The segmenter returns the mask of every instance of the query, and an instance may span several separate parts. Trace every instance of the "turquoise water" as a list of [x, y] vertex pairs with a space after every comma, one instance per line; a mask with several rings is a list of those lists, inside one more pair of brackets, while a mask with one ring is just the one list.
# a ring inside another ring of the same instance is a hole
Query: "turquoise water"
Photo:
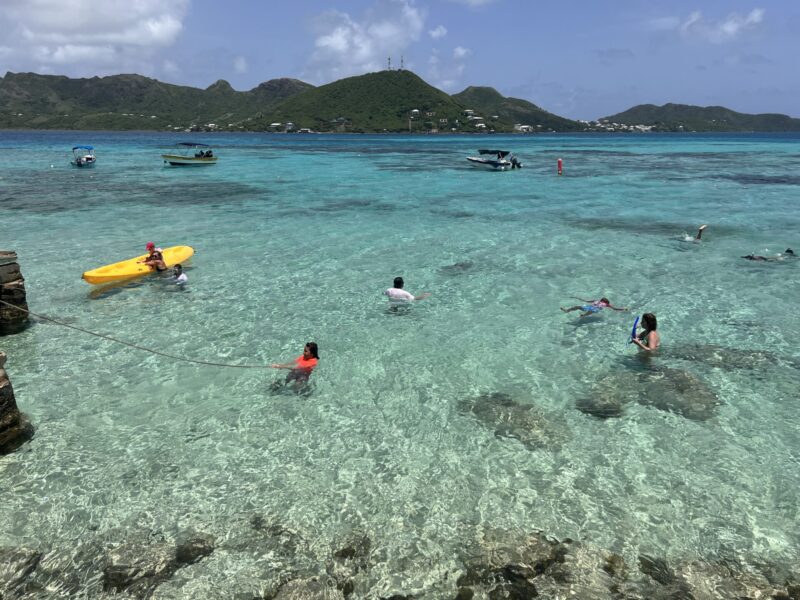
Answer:
[[[266, 559], [226, 541], [256, 513], [301, 533], [320, 562], [351, 531], [367, 532], [380, 559], [369, 573], [372, 594], [397, 589], [420, 593], [434, 588], [481, 526], [577, 538], [621, 553], [633, 562], [640, 552], [676, 559], [735, 560], [750, 564], [792, 564], [800, 560], [800, 432], [797, 416], [800, 366], [797, 284], [800, 262], [750, 262], [739, 257], [800, 249], [800, 137], [751, 135], [438, 137], [213, 135], [219, 165], [196, 169], [163, 168], [159, 155], [176, 137], [149, 133], [0, 133], [0, 248], [18, 251], [31, 311], [163, 352], [206, 361], [259, 365], [293, 360], [307, 341], [318, 341], [321, 359], [310, 396], [274, 395], [267, 390], [280, 371], [207, 367], [161, 358], [42, 321], [0, 342], [19, 405], [38, 429], [23, 451], [1, 458], [0, 546], [71, 547], [122, 528], [173, 537], [189, 528], [215, 534], [219, 546], [175, 598], [227, 589], [258, 589]], [[643, 373], [665, 368], [681, 373], [720, 401], [707, 421], [630, 402], [618, 418], [600, 419], [575, 408], [604, 381], [621, 388]], [[183, 243], [195, 247], [185, 291], [155, 277], [112, 289], [94, 290], [80, 279], [82, 271], [142, 253], [149, 239], [164, 247]], [[543, 444], [525, 443], [463, 408], [465, 402], [496, 391], [540, 412], [551, 433]], [[656, 312], [664, 346], [661, 355], [643, 363], [625, 342], [635, 313]], [[515, 150], [525, 169], [496, 174], [470, 168], [463, 157], [487, 145]], [[410, 291], [433, 293], [406, 312], [390, 313], [381, 294], [399, 274]], [[558, 309], [602, 295], [632, 310], [583, 319]], [[68, 149], [83, 142], [95, 145], [99, 161], [94, 171], [70, 169]], [[682, 240], [701, 223], [709, 223], [701, 244]], [[558, 157], [564, 160], [565, 176], [554, 174]]]

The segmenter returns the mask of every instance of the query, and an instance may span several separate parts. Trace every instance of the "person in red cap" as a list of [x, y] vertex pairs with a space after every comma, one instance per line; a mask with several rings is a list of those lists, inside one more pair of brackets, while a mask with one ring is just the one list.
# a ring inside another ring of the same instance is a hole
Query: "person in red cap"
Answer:
[[153, 242], [147, 242], [146, 247], [149, 254], [147, 258], [142, 263], [159, 272], [165, 271], [167, 270], [167, 266], [164, 260], [162, 252], [160, 248], [157, 248]]

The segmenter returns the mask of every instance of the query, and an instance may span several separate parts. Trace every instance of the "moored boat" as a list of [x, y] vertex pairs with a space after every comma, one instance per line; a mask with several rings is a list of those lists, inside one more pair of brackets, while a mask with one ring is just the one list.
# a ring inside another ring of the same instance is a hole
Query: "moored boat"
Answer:
[[209, 145], [198, 143], [181, 142], [177, 144], [175, 152], [161, 155], [164, 163], [173, 166], [192, 166], [211, 165], [216, 164], [217, 158]]
[[486, 168], [492, 170], [501, 171], [522, 168], [522, 164], [510, 151], [483, 149], [479, 149], [479, 156], [467, 157], [467, 160], [474, 166]]
[[96, 158], [93, 146], [75, 146], [72, 148], [73, 156], [73, 160], [69, 162], [72, 165], [79, 168], [89, 168], [94, 166], [96, 162]]

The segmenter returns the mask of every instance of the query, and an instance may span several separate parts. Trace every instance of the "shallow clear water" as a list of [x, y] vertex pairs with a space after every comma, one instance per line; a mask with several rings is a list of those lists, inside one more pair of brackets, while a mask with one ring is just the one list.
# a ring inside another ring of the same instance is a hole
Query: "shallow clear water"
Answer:
[[[214, 135], [219, 165], [196, 169], [163, 168], [158, 155], [177, 138], [156, 133], [0, 133], [0, 248], [18, 252], [31, 310], [94, 331], [188, 358], [253, 365], [291, 361], [311, 339], [319, 343], [321, 359], [310, 397], [268, 393], [277, 370], [209, 368], [161, 358], [42, 321], [0, 341], [19, 405], [38, 430], [24, 450], [0, 459], [0, 546], [67, 547], [120, 526], [172, 534], [185, 529], [203, 530], [224, 539], [245, 514], [274, 515], [287, 527], [304, 532], [321, 555], [353, 528], [369, 533], [384, 560], [372, 572], [375, 589], [426, 589], [467, 543], [478, 526], [569, 536], [623, 553], [786, 564], [800, 560], [798, 382], [800, 319], [796, 292], [800, 260], [758, 264], [739, 257], [800, 248], [800, 137], [758, 135], [435, 137]], [[626, 339], [635, 313], [656, 312], [665, 350], [654, 364], [690, 372], [722, 401], [712, 419], [699, 421], [634, 403], [618, 418], [600, 420], [575, 409], [604, 376], [633, 377], [644, 368]], [[149, 239], [164, 247], [184, 243], [196, 248], [182, 292], [157, 276], [98, 292], [79, 279], [82, 271], [141, 253]], [[496, 433], [458, 403], [497, 391], [542, 410], [562, 441], [536, 448]], [[253, 557], [223, 546], [193, 569], [217, 582], [252, 577]], [[522, 171], [494, 173], [471, 169], [463, 157], [489, 145], [513, 149], [526, 165]], [[399, 274], [410, 291], [433, 293], [406, 312], [390, 313], [381, 294]], [[558, 309], [603, 294], [632, 313], [605, 312], [583, 321]], [[96, 145], [98, 167], [83, 172], [69, 168], [67, 150], [79, 142]], [[719, 348], [739, 350], [745, 364], [717, 364], [679, 354], [691, 347], [701, 357]], [[683, 241], [701, 222], [710, 224], [700, 244]], [[565, 176], [554, 174], [558, 157], [564, 158]]]

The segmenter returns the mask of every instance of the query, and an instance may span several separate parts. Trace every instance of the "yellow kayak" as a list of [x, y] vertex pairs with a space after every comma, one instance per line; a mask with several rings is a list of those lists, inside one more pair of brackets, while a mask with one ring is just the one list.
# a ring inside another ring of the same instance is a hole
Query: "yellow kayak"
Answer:
[[[102, 284], [134, 278], [156, 272], [146, 265], [140, 263], [149, 256], [145, 254], [140, 256], [94, 269], [83, 273], [81, 278], [91, 284]], [[175, 246], [163, 249], [162, 253], [164, 261], [168, 267], [172, 267], [189, 259], [194, 253], [194, 249], [188, 246]]]

